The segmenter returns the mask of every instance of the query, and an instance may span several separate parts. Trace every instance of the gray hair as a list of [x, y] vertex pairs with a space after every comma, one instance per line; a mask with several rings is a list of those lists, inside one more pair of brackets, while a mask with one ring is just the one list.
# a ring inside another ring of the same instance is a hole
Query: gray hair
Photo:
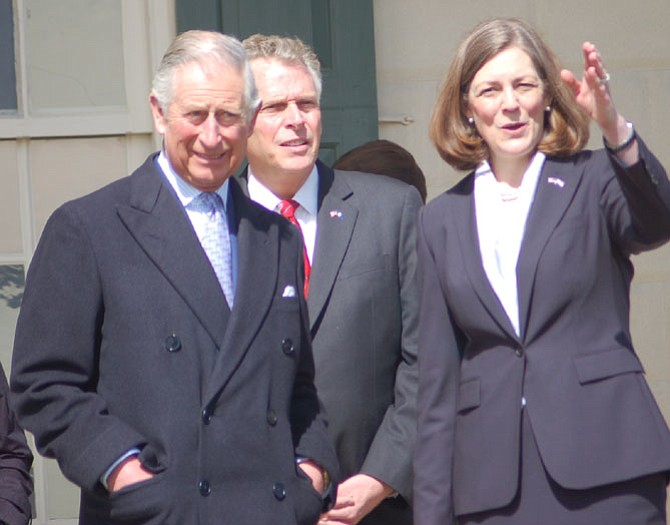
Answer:
[[253, 34], [242, 42], [250, 62], [256, 59], [274, 59], [289, 65], [295, 65], [304, 66], [312, 77], [317, 96], [320, 101], [322, 90], [322, 81], [320, 63], [316, 54], [312, 48], [297, 37], [287, 37], [276, 35]]
[[167, 110], [174, 96], [175, 75], [178, 69], [195, 61], [204, 66], [216, 63], [226, 65], [235, 69], [242, 74], [245, 86], [244, 100], [247, 123], [251, 121], [260, 102], [254, 79], [243, 47], [240, 41], [233, 37], [214, 31], [191, 30], [180, 34], [173, 41], [164, 55], [158, 67], [152, 83], [152, 93], [163, 110]]

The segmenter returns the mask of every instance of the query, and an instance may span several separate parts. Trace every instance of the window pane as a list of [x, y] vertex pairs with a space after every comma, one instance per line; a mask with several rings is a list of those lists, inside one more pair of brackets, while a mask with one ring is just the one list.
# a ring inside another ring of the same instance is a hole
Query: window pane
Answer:
[[25, 281], [23, 265], [11, 265], [5, 264], [0, 266], [0, 360], [8, 379], [10, 375], [11, 353], [13, 347], [15, 327], [23, 293]]
[[126, 105], [123, 56], [121, 1], [115, 0], [25, 0], [26, 12], [29, 99], [31, 113], [43, 113], [61, 109], [86, 111], [115, 108], [122, 109]]
[[0, 111], [10, 110], [13, 114], [17, 108], [14, 45], [14, 28], [12, 4], [12, 0], [0, 0]]

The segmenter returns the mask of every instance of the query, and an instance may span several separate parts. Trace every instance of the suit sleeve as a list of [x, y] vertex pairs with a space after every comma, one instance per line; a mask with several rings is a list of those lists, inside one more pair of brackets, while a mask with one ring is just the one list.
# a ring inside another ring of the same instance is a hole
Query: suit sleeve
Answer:
[[34, 434], [38, 450], [48, 457], [56, 457], [65, 476], [78, 485], [89, 490], [100, 487], [99, 478], [119, 456], [132, 447], [147, 442], [144, 438], [116, 417], [109, 414], [106, 404], [96, 391], [100, 347], [103, 336], [104, 307], [103, 292], [94, 252], [82, 220], [70, 205], [56, 211], [47, 224], [28, 271], [25, 291], [16, 329], [11, 382], [15, 412], [21, 424]]
[[31, 511], [29, 498], [33, 489], [33, 483], [30, 473], [33, 457], [26, 440], [25, 434], [16, 422], [14, 415], [9, 406], [8, 399], [9, 389], [4, 371], [0, 365], [0, 520], [10, 525], [25, 525], [30, 521]]
[[416, 402], [418, 375], [417, 350], [418, 317], [419, 313], [417, 278], [416, 229], [419, 209], [423, 203], [416, 189], [409, 186], [404, 193], [399, 229], [397, 252], [401, 329], [399, 364], [396, 373], [394, 389], [394, 403], [388, 407], [381, 424], [376, 433], [363, 465], [361, 471], [388, 484], [408, 501], [412, 499], [412, 457], [416, 436]]
[[420, 307], [419, 340], [419, 381], [417, 405], [418, 416], [416, 449], [414, 459], [414, 525], [454, 524], [452, 460], [454, 453], [454, 436], [457, 392], [460, 373], [460, 355], [457, 332], [451, 317], [440, 276], [443, 271], [439, 258], [444, 248], [443, 238], [447, 235], [441, 227], [444, 216], [434, 213], [429, 221], [424, 210], [420, 217], [418, 239]]
[[605, 188], [601, 204], [607, 215], [610, 229], [616, 242], [626, 254], [637, 253], [658, 247], [670, 239], [670, 183], [666, 171], [640, 138], [638, 138], [640, 157], [638, 162], [630, 166], [623, 165], [616, 156], [608, 154], [615, 176]]

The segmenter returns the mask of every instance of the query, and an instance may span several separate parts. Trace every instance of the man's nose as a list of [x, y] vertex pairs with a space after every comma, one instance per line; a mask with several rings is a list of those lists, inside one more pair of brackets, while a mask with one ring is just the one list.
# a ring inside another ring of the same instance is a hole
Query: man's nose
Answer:
[[304, 117], [302, 112], [296, 103], [292, 102], [287, 105], [286, 112], [286, 121], [288, 125], [294, 126], [298, 127], [304, 125]]
[[214, 114], [210, 114], [204, 122], [203, 122], [200, 135], [200, 139], [207, 147], [215, 147], [221, 140], [220, 126]]

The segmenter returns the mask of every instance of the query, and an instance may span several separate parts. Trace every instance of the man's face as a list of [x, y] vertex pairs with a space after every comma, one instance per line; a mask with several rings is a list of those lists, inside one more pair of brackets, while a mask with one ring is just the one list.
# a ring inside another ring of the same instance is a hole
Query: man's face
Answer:
[[224, 182], [241, 164], [245, 155], [246, 141], [251, 129], [247, 124], [244, 101], [244, 81], [242, 75], [232, 67], [215, 62], [204, 64], [193, 62], [178, 69], [175, 75], [173, 99], [165, 111], [152, 95], [150, 99], [156, 130], [163, 135], [165, 153], [175, 171], [191, 185], [202, 191], [213, 191], [220, 187]]
[[253, 59], [251, 65], [261, 100], [261, 105], [253, 132], [249, 138], [247, 155], [254, 175], [263, 183], [270, 178], [283, 178], [286, 184], [290, 184], [288, 179], [292, 179], [294, 185], [299, 187], [309, 175], [317, 159], [322, 129], [319, 102], [312, 77], [305, 67], [298, 65], [287, 65], [277, 60], [265, 59]]

